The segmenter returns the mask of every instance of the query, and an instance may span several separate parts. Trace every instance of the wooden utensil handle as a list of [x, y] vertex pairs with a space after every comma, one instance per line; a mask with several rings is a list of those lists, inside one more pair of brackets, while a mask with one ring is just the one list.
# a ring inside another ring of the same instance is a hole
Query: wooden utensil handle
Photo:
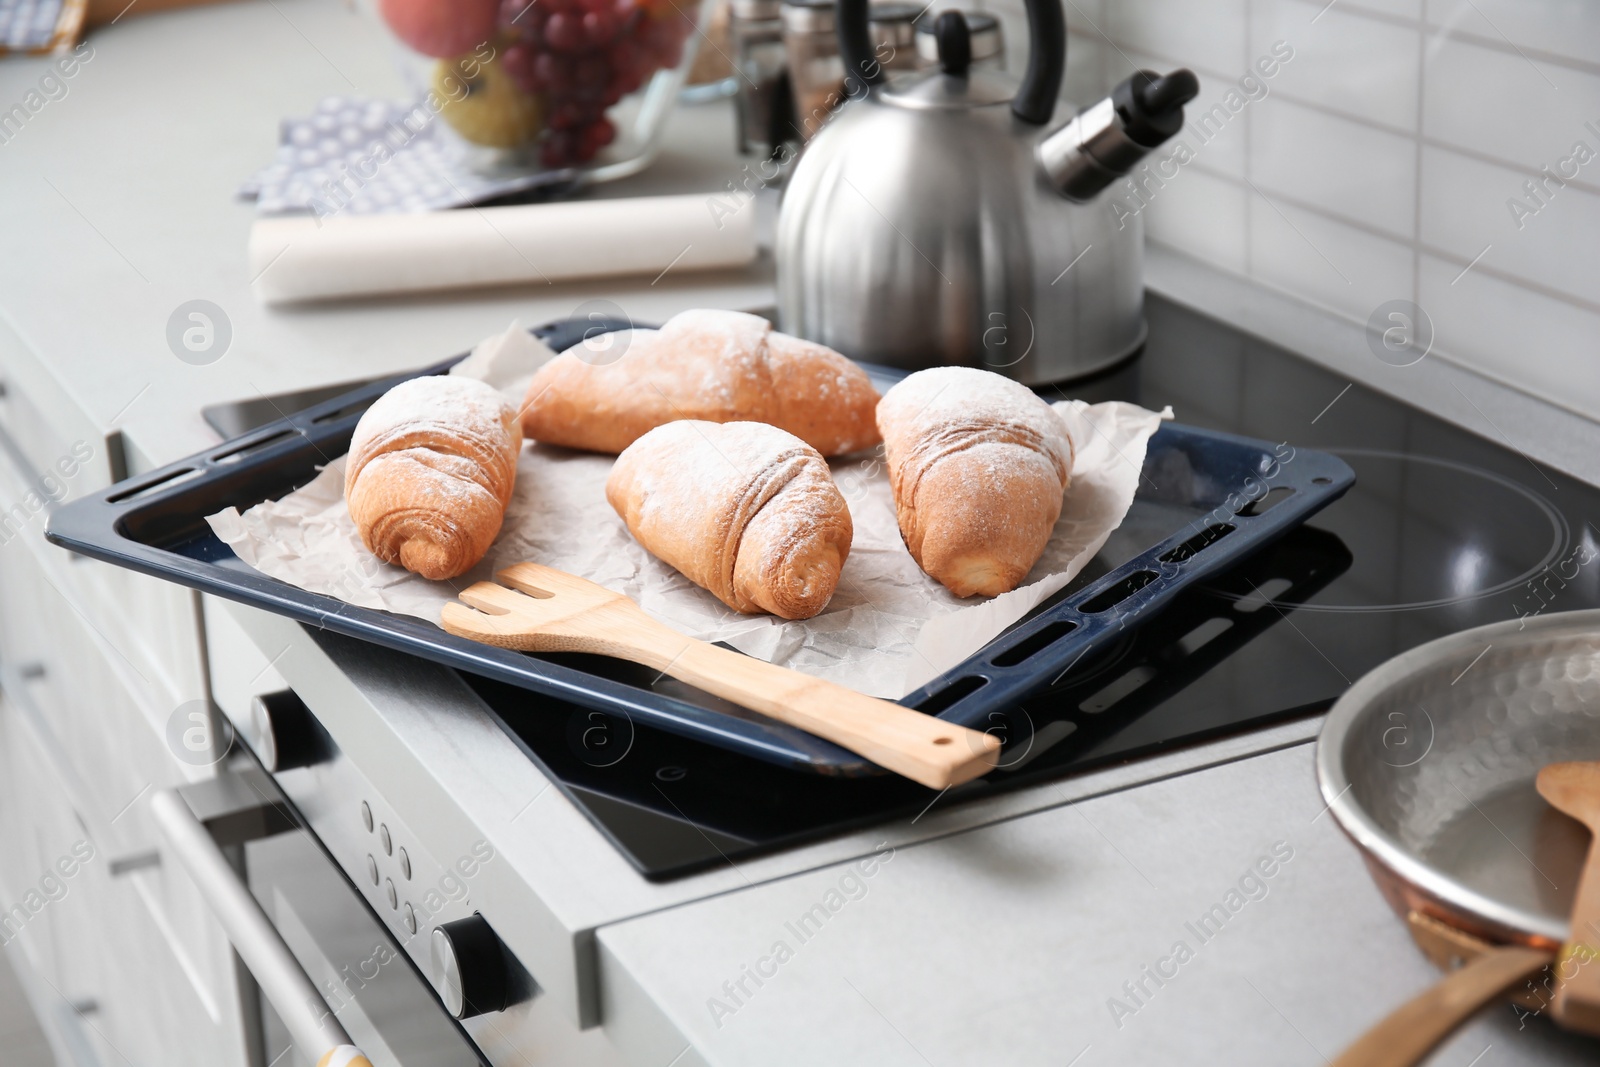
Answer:
[[799, 672], [679, 635], [662, 627], [674, 639], [662, 649], [676, 645], [678, 650], [656, 666], [672, 677], [833, 742], [930, 788], [942, 789], [980, 776], [995, 767], [1000, 744], [996, 738]]
[[1554, 1016], [1566, 1027], [1593, 1035], [1600, 1035], [1600, 832], [1592, 838], [1587, 862], [1581, 874], [1570, 917], [1569, 943], [1565, 946], [1555, 969], [1557, 979], [1553, 1003]]
[[1421, 1062], [1442, 1040], [1489, 1002], [1508, 993], [1518, 983], [1539, 972], [1554, 959], [1551, 952], [1520, 946], [1506, 946], [1486, 952], [1392, 1012], [1346, 1049], [1331, 1067], [1413, 1067]]
[[370, 1061], [358, 1048], [348, 1045], [341, 1045], [330, 1049], [319, 1059], [317, 1067], [372, 1067]]

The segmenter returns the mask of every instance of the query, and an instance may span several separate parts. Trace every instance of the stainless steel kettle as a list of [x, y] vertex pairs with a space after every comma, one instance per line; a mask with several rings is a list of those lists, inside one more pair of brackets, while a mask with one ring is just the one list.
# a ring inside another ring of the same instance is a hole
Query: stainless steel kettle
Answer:
[[1047, 134], [1065, 67], [1066, 33], [1060, 0], [1027, 0], [1031, 53], [1021, 86], [1000, 74], [970, 69], [970, 39], [961, 14], [946, 10], [935, 21], [940, 67], [887, 80], [869, 38], [867, 0], [837, 0], [838, 28], [850, 99], [807, 145], [789, 181], [779, 214], [776, 251], [780, 328], [864, 360], [910, 369], [941, 365], [969, 365], [991, 369], [1032, 385], [1092, 374], [1134, 353], [1143, 344], [1142, 217], [1095, 198], [1182, 126], [1182, 107], [1199, 91], [1194, 74], [1137, 72], [1108, 97]]

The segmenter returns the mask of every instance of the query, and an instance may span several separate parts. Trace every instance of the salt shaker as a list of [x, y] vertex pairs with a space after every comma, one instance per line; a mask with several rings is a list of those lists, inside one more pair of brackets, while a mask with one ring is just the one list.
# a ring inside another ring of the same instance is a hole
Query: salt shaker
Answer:
[[784, 44], [787, 54], [789, 80], [792, 90], [798, 130], [804, 139], [809, 140], [844, 100], [844, 64], [838, 48], [834, 0], [782, 0], [781, 11]]
[[[741, 153], [769, 151], [783, 139], [788, 117], [774, 113], [784, 96], [781, 85], [786, 75], [787, 59], [784, 41], [781, 0], [732, 0], [730, 12], [730, 34], [734, 55], [733, 59], [738, 82], [736, 109], [738, 146]], [[776, 126], [778, 122], [786, 123], [784, 129]]]
[[869, 8], [869, 27], [875, 55], [885, 70], [891, 71], [920, 69], [924, 65], [917, 48], [917, 33], [918, 19], [927, 8], [911, 3], [887, 2], [872, 4]]

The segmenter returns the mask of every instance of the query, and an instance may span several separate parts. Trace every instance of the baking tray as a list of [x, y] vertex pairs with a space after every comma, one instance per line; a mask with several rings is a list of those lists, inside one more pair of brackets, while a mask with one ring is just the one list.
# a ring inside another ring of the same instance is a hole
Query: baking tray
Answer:
[[[445, 372], [465, 355], [419, 370], [371, 382], [188, 458], [64, 505], [51, 518], [46, 536], [62, 548], [529, 690], [801, 770], [849, 776], [883, 773], [856, 754], [635, 665], [596, 656], [518, 653], [458, 638], [423, 620], [355, 606], [289, 585], [249, 568], [212, 534], [204, 516], [281, 497], [311, 481], [321, 466], [346, 452], [357, 421], [368, 405], [401, 380]], [[1079, 578], [973, 656], [900, 702], [978, 730], [1030, 692], [1058, 683], [1078, 662], [1163, 609], [1182, 588], [1227, 568], [1279, 538], [1344, 493], [1355, 482], [1351, 467], [1331, 455], [1168, 422], [1151, 438], [1134, 505], [1120, 528]], [[568, 320], [533, 330], [558, 352], [598, 327], [593, 320]], [[881, 389], [903, 375], [887, 368], [867, 367]]]

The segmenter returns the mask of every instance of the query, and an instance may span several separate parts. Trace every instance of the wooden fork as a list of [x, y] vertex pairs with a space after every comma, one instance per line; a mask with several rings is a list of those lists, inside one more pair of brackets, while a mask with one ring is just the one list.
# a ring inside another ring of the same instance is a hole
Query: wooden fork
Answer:
[[943, 789], [983, 775], [995, 766], [1000, 745], [996, 738], [848, 688], [687, 637], [650, 618], [628, 598], [582, 578], [533, 563], [519, 563], [497, 573], [496, 582], [478, 582], [458, 594], [464, 604], [450, 603], [444, 607], [440, 624], [450, 633], [497, 646], [531, 652], [577, 652], [598, 654], [640, 663], [701, 689], [825, 739], [930, 788]]

